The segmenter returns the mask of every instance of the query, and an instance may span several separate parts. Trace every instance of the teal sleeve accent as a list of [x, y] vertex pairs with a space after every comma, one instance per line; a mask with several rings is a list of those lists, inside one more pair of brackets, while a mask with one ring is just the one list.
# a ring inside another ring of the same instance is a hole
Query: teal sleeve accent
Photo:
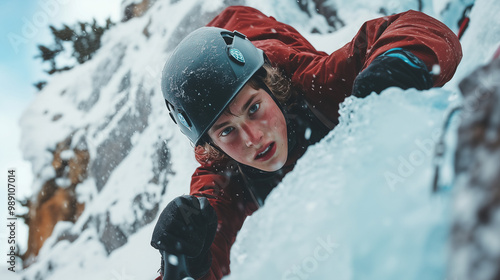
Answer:
[[394, 48], [389, 50], [382, 54], [382, 56], [385, 56], [398, 58], [402, 60], [409, 65], [415, 68], [420, 69], [426, 69], [425, 64], [417, 57], [410, 52], [405, 50], [401, 48]]

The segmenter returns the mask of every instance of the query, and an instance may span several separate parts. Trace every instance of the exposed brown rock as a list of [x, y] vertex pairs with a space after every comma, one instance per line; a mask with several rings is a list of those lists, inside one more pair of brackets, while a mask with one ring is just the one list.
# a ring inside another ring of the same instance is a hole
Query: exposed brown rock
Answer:
[[133, 3], [125, 7], [124, 16], [122, 20], [124, 22], [130, 20], [131, 18], [138, 17], [142, 16], [149, 8], [154, 1], [155, 0], [142, 0], [141, 2], [137, 3]]
[[[25, 221], [29, 228], [28, 242], [26, 251], [23, 255], [24, 266], [26, 267], [33, 263], [45, 241], [51, 234], [57, 222], [62, 221], [66, 221], [75, 222], [84, 210], [84, 204], [78, 203], [75, 192], [75, 187], [87, 177], [87, 167], [89, 160], [89, 153], [83, 150], [73, 149], [70, 159], [61, 156], [61, 152], [68, 151], [71, 142], [71, 138], [69, 138], [57, 144], [56, 149], [53, 153], [54, 157], [52, 162], [52, 166], [56, 172], [56, 177], [52, 178], [45, 182], [38, 194], [32, 199], [25, 203], [29, 208]], [[64, 186], [59, 186], [56, 179], [68, 180], [69, 184]]]

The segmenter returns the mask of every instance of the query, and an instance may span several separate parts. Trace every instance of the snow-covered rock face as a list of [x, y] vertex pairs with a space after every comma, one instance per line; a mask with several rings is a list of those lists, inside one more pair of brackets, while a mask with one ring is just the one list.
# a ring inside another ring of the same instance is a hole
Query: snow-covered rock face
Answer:
[[454, 218], [452, 240], [451, 277], [460, 276], [470, 279], [484, 280], [500, 278], [500, 163], [500, 146], [498, 140], [500, 136], [500, 78], [500, 59], [497, 59], [488, 65], [479, 69], [460, 83], [460, 88], [464, 96], [464, 109], [461, 115], [461, 123], [458, 133], [458, 138], [455, 169], [458, 177], [456, 181], [457, 195], [454, 204]]
[[[102, 41], [102, 46], [93, 59], [66, 72], [55, 75], [26, 111], [21, 120], [23, 135], [21, 144], [25, 157], [33, 163], [33, 171], [35, 175], [33, 204], [30, 214], [34, 221], [44, 221], [44, 230], [35, 222], [31, 224], [30, 239], [37, 242], [25, 256], [35, 263], [24, 273], [27, 278], [39, 277], [47, 278], [58, 274], [69, 255], [77, 263], [93, 262], [93, 258], [80, 252], [85, 249], [78, 244], [95, 249], [92, 254], [106, 256], [127, 243], [130, 236], [154, 220], [160, 208], [174, 196], [187, 192], [190, 175], [195, 165], [192, 148], [168, 117], [160, 90], [160, 74], [163, 65], [173, 47], [189, 32], [203, 25], [216, 15], [224, 6], [222, 2], [209, 5], [202, 1], [143, 1], [142, 5], [155, 2], [143, 16], [119, 24], [106, 33]], [[67, 164], [76, 161], [81, 150], [87, 157], [79, 181], [72, 183], [67, 169], [71, 167]], [[149, 272], [152, 278], [156, 271], [157, 262], [151, 262]], [[63, 191], [66, 198], [56, 200], [53, 195]], [[80, 209], [84, 206], [85, 211], [75, 211], [63, 215], [67, 209]], [[53, 163], [60, 161], [63, 165], [60, 172]], [[144, 246], [154, 253], [148, 244], [149, 240], [145, 237]], [[65, 142], [64, 152], [55, 148]], [[38, 257], [33, 260], [44, 241], [44, 246]], [[55, 226], [56, 221], [68, 221], [77, 223], [60, 223]], [[175, 173], [179, 174], [179, 179], [172, 178]], [[174, 163], [170, 162], [173, 157], [177, 158]], [[39, 211], [46, 208], [52, 211]]]
[[[228, 4], [248, 4], [281, 21], [293, 25], [320, 50], [333, 51], [349, 41], [364, 21], [382, 15], [419, 8], [449, 24], [453, 30], [462, 10], [470, 1], [429, 0], [381, 1], [352, 0], [304, 1], [262, 0], [244, 1], [158, 0], [139, 18], [134, 18], [113, 27], [104, 35], [101, 48], [91, 60], [66, 72], [55, 75], [26, 111], [21, 120], [23, 130], [22, 145], [24, 156], [32, 162], [34, 175], [33, 192], [38, 193], [47, 181], [53, 180], [62, 189], [68, 184], [66, 172], [55, 172], [53, 165], [55, 147], [70, 137], [69, 145], [60, 156], [63, 161], [73, 161], [81, 150], [89, 154], [86, 175], [74, 188], [74, 198], [86, 207], [75, 223], [62, 221], [56, 224], [50, 238], [46, 240], [35, 262], [19, 276], [30, 279], [154, 279], [160, 262], [158, 253], [149, 244], [156, 215], [173, 197], [189, 192], [190, 177], [196, 166], [191, 145], [170, 120], [160, 90], [160, 75], [164, 62], [181, 39], [191, 31], [205, 24]], [[449, 194], [430, 196], [432, 170], [430, 150], [450, 103], [457, 102], [456, 81], [444, 88], [425, 92], [392, 90], [361, 100], [349, 97], [343, 106], [341, 124], [323, 141], [311, 148], [258, 212], [245, 224], [232, 253], [232, 279], [303, 279], [315, 277], [319, 279], [445, 279], [445, 247], [449, 221]], [[497, 34], [499, 8], [495, 0], [479, 0], [473, 10], [471, 28], [464, 36], [464, 49], [465, 61], [474, 67], [488, 56]], [[479, 21], [483, 9], [489, 13], [482, 21], [490, 21], [484, 31], [474, 27], [474, 20]], [[462, 78], [470, 72], [463, 63], [458, 72]], [[126, 0], [123, 5], [142, 2]], [[473, 46], [485, 50], [473, 53]]]

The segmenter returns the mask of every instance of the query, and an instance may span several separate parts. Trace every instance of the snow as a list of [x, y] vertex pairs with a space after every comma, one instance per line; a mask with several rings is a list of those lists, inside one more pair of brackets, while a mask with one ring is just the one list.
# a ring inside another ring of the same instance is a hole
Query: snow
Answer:
[[[127, 244], [116, 250], [109, 257], [103, 248], [99, 243], [94, 241], [97, 237], [97, 233], [90, 230], [83, 231], [77, 240], [72, 243], [65, 241], [59, 242], [48, 251], [42, 252], [46, 258], [53, 258], [52, 267], [53, 271], [44, 270], [45, 262], [35, 263], [29, 270], [24, 272], [24, 276], [34, 279], [34, 275], [30, 275], [29, 271], [36, 271], [38, 267], [43, 279], [65, 279], [69, 277], [76, 280], [85, 279], [138, 279], [145, 278], [154, 279], [154, 275], [160, 265], [159, 253], [148, 245], [153, 228], [151, 224], [142, 229], [129, 239]], [[53, 240], [46, 240], [49, 244]]]
[[61, 160], [67, 161], [71, 159], [73, 156], [74, 158], [74, 151], [70, 150], [65, 150], [61, 152], [60, 155]]
[[[453, 191], [452, 152], [455, 146], [457, 121], [453, 121], [446, 136], [447, 152], [439, 194], [430, 193], [434, 173], [433, 150], [447, 113], [462, 100], [456, 87], [459, 81], [478, 66], [490, 60], [500, 41], [500, 6], [496, 0], [477, 0], [471, 14], [471, 23], [463, 38], [464, 59], [452, 81], [444, 87], [425, 91], [388, 89], [380, 95], [371, 95], [364, 99], [350, 97], [342, 105], [340, 123], [327, 137], [307, 151], [295, 168], [271, 194], [264, 207], [246, 221], [231, 252], [232, 272], [228, 279], [446, 279], [447, 236], [451, 217], [450, 203]], [[49, 150], [74, 132], [71, 148], [60, 155], [64, 160], [73, 157], [72, 149], [81, 145], [88, 147], [91, 159], [99, 158], [99, 147], [107, 141], [118, 141], [113, 134], [126, 116], [132, 115], [143, 126], [133, 131], [119, 131], [131, 147], [120, 159], [106, 179], [96, 177], [91, 170], [88, 178], [75, 189], [79, 201], [85, 204], [85, 210], [76, 223], [59, 222], [42, 249], [36, 263], [19, 274], [4, 275], [6, 270], [0, 267], [0, 278], [5, 279], [84, 279], [155, 279], [160, 263], [160, 255], [149, 244], [155, 220], [145, 222], [145, 213], [157, 206], [161, 209], [176, 196], [188, 193], [192, 173], [197, 166], [190, 143], [170, 120], [160, 93], [160, 75], [163, 64], [175, 45], [188, 30], [174, 28], [192, 19], [188, 29], [207, 22], [211, 18], [192, 18], [194, 11], [216, 12], [224, 1], [162, 1], [158, 0], [144, 16], [112, 27], [103, 38], [102, 46], [93, 59], [66, 72], [55, 74], [21, 118], [23, 133], [21, 145], [26, 159], [30, 160], [36, 178], [32, 186], [36, 194], [43, 182], [55, 176], [51, 166], [52, 156]], [[248, 3], [281, 21], [291, 24], [319, 49], [330, 52], [349, 42], [364, 21], [380, 16], [381, 6], [389, 13], [418, 8], [417, 1], [396, 1], [330, 0], [346, 25], [333, 33], [327, 33], [326, 20], [318, 14], [306, 15], [297, 5], [284, 1], [255, 0]], [[425, 0], [423, 10], [449, 24], [454, 31], [461, 11], [471, 1]], [[109, 253], [101, 241], [106, 226], [105, 219], [126, 235], [126, 243]], [[165, 142], [170, 160], [169, 170], [155, 171], [159, 146]], [[150, 102], [150, 112], [144, 115], [137, 106], [143, 93]], [[465, 208], [476, 201], [473, 195], [459, 197], [459, 203]], [[491, 232], [482, 232], [493, 246], [500, 246]], [[151, 35], [147, 38], [142, 32], [146, 27]], [[310, 33], [315, 28], [322, 33]]]
[[475, 69], [485, 64], [491, 60], [495, 51], [500, 47], [500, 18], [498, 17], [499, 7], [498, 1], [492, 0], [478, 0], [472, 9], [470, 14], [471, 20], [468, 28], [463, 36], [461, 41], [464, 55], [461, 63], [453, 80], [455, 84]]

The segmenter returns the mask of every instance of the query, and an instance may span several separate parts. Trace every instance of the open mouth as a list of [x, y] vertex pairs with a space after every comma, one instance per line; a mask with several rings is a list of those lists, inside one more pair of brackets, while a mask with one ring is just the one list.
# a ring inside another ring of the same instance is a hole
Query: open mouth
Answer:
[[276, 146], [274, 142], [270, 143], [265, 149], [256, 155], [255, 160], [266, 160], [273, 156], [276, 150]]

